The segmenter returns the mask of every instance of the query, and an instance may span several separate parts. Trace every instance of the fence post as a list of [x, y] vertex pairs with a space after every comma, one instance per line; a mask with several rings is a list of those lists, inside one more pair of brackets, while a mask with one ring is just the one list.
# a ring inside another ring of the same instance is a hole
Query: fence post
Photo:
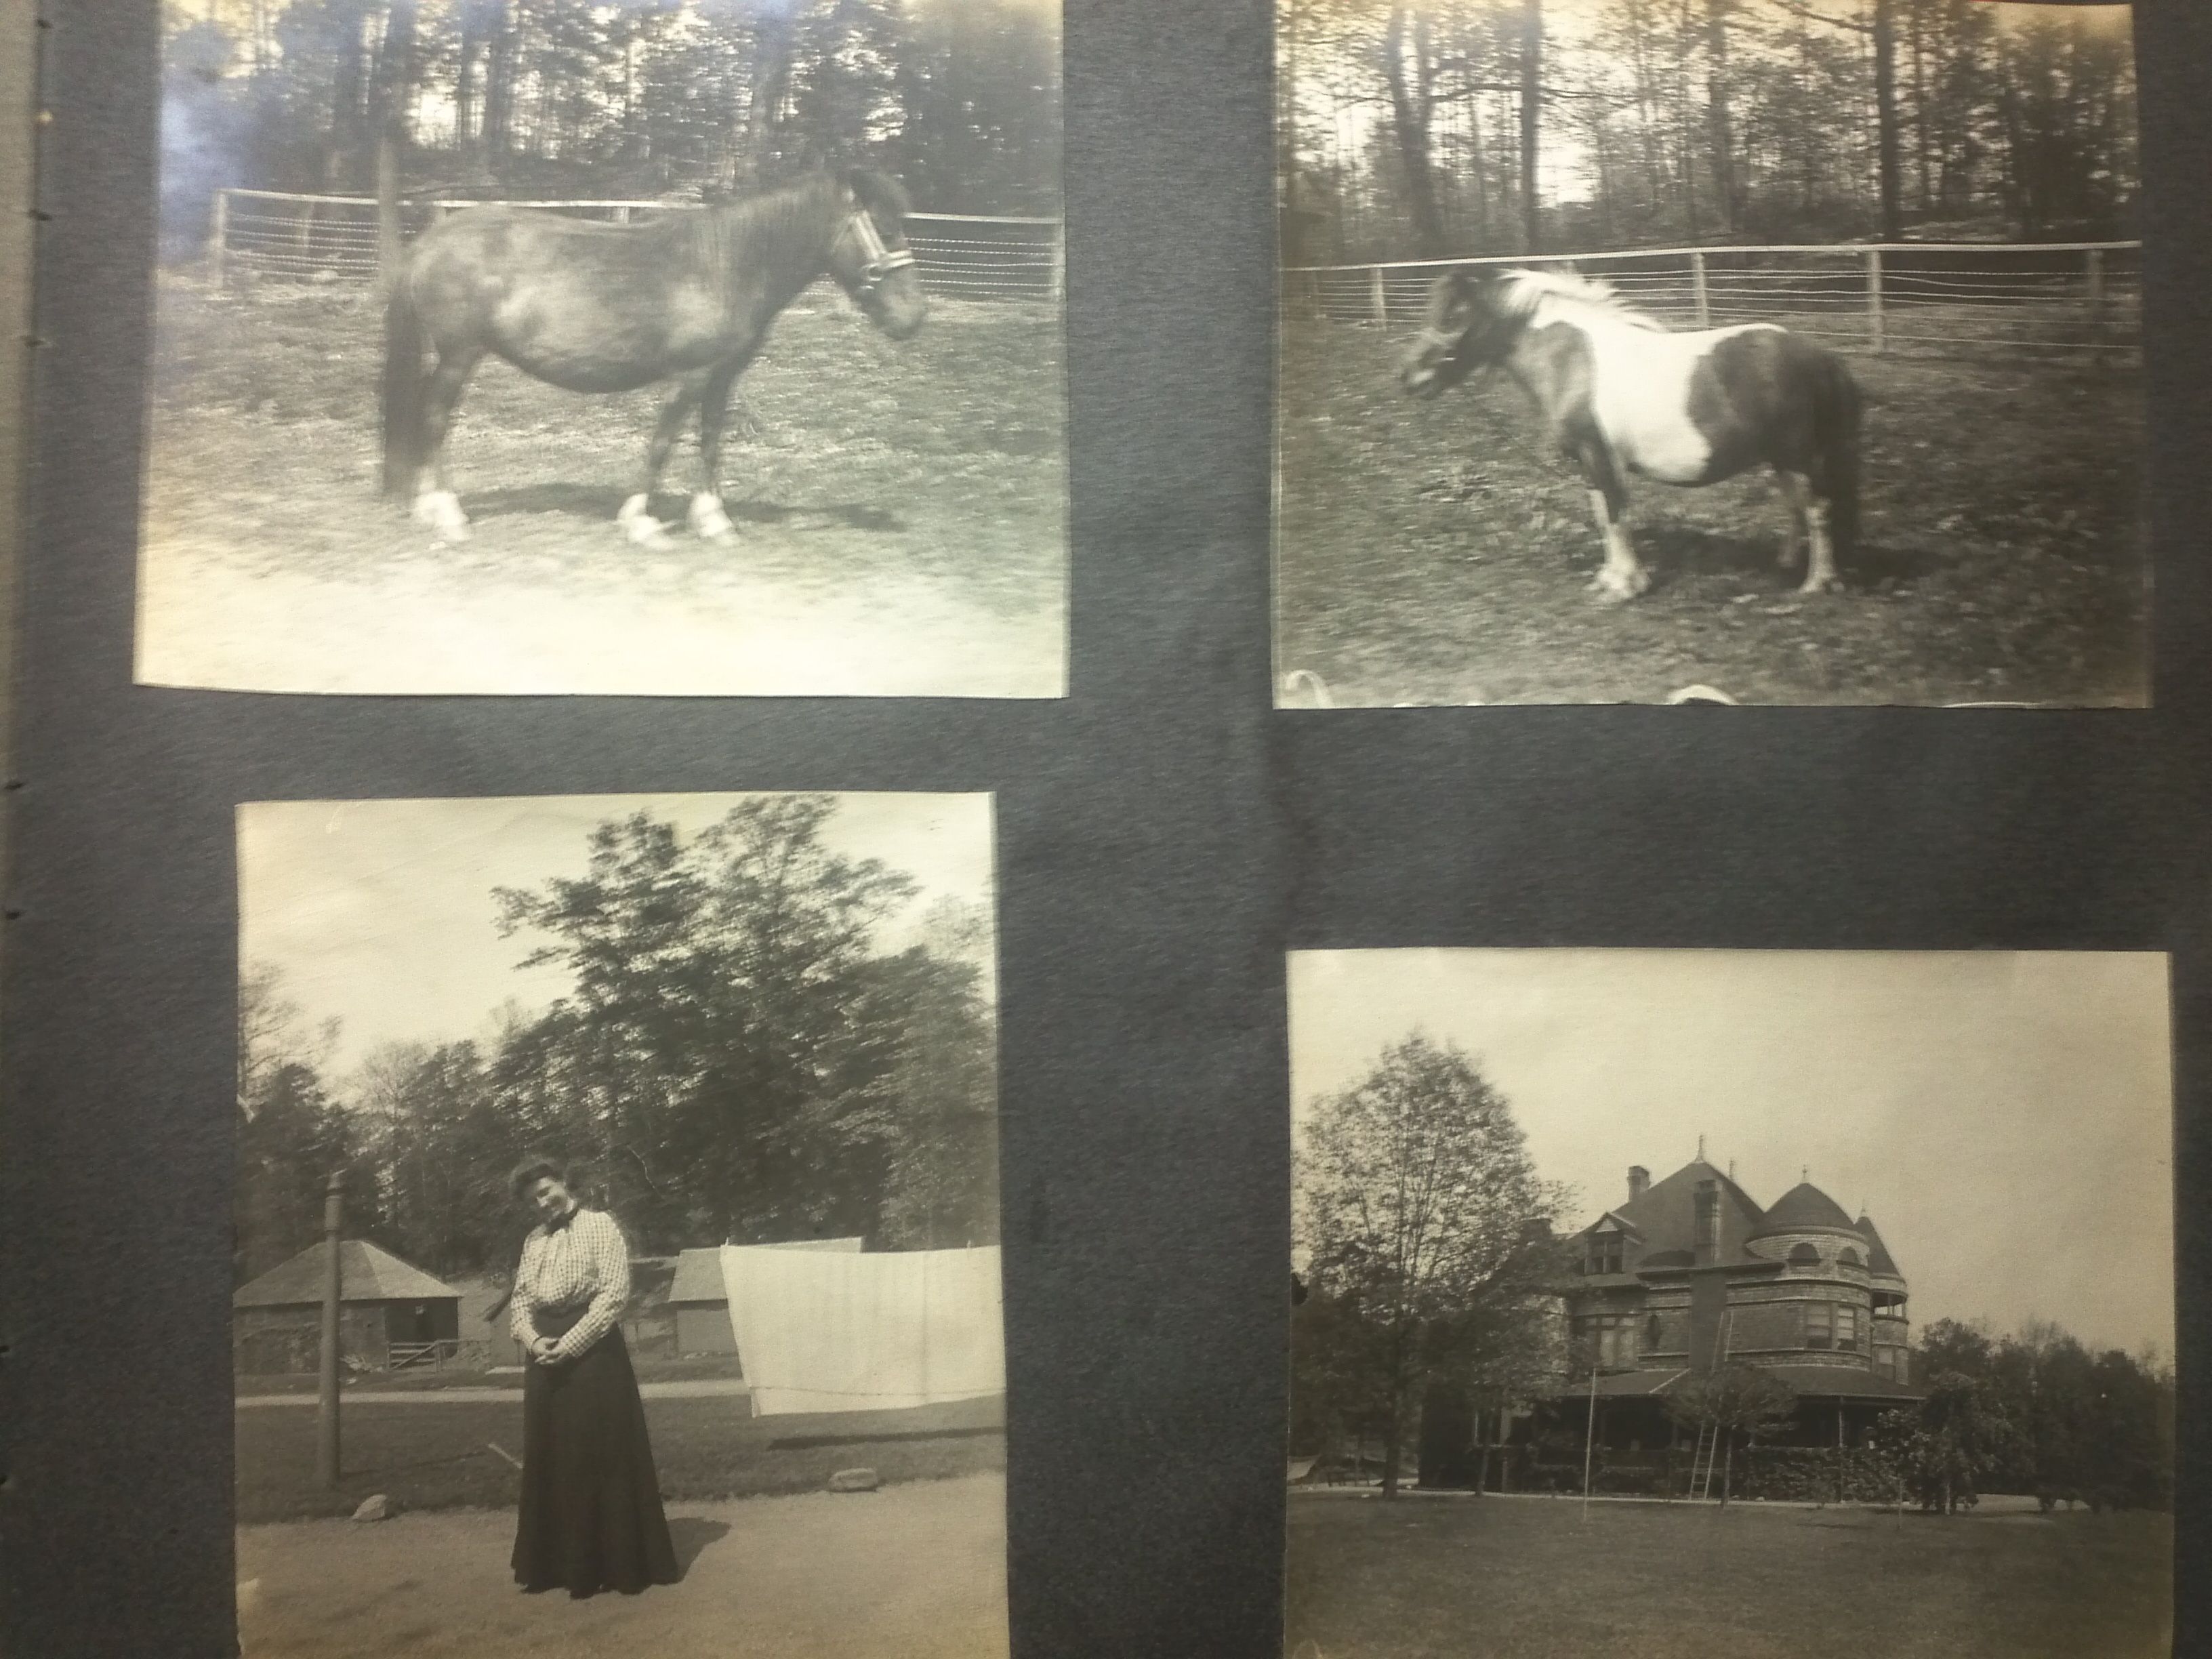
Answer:
[[1052, 258], [1049, 273], [1049, 298], [1054, 305], [1065, 304], [1066, 296], [1066, 258], [1065, 227], [1064, 223], [1054, 227], [1052, 234]]
[[2105, 299], [2104, 257], [2102, 250], [2092, 249], [2087, 252], [2087, 289], [2088, 305], [2090, 340], [2093, 344], [2102, 345], [2105, 331]]
[[1882, 264], [1881, 250], [1877, 247], [1867, 250], [1868, 269], [1868, 315], [1872, 351], [1879, 354], [1885, 349], [1885, 325], [1882, 294]]
[[1691, 253], [1697, 328], [1703, 330], [1711, 326], [1705, 257], [1702, 251]]
[[1380, 325], [1387, 326], [1388, 319], [1387, 298], [1382, 266], [1378, 264], [1370, 268], [1370, 307], [1374, 320]]
[[215, 284], [219, 289], [224, 285], [226, 275], [225, 262], [228, 222], [228, 190], [218, 188], [214, 194], [209, 247], [209, 257]]

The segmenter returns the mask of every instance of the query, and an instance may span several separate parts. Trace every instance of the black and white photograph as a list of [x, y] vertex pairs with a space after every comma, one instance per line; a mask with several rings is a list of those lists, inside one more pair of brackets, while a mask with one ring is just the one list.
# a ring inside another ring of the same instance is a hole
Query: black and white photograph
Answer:
[[2144, 439], [2138, 143], [2130, 9], [2008, 0], [1276, 0], [1279, 326], [1274, 616], [1278, 704], [1297, 708], [1559, 703], [2141, 707], [2149, 701], [2149, 574], [2139, 477]]
[[856, 793], [551, 797], [253, 803], [239, 810], [240, 944], [233, 1285], [237, 1616], [246, 1659], [641, 1654], [659, 1659], [1001, 1659], [1006, 1652], [1004, 1356], [1000, 1285], [994, 840], [988, 795]]
[[2167, 959], [2163, 954], [1520, 949], [1294, 952], [1289, 968], [1294, 1188], [1286, 1633], [1289, 1659], [1768, 1655], [1829, 1650], [2016, 1659], [2151, 1659], [2172, 1651], [2175, 1428], [2172, 1111]]
[[1066, 562], [1059, 0], [165, 0], [159, 237], [143, 500], [137, 679], [146, 684], [295, 692], [1055, 697], [1064, 695]]

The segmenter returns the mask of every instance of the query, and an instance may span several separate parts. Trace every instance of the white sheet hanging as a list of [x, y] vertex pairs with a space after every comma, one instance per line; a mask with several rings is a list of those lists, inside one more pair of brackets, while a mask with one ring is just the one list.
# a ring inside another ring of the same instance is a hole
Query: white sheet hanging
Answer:
[[756, 1415], [905, 1407], [985, 1397], [1003, 1392], [1006, 1382], [998, 1248], [874, 1254], [726, 1245], [720, 1257], [732, 1328]]

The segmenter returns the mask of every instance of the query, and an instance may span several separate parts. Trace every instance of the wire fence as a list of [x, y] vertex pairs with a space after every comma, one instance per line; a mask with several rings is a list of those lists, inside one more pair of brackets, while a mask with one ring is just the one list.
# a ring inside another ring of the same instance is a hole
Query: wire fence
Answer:
[[[207, 252], [216, 275], [295, 281], [365, 283], [374, 279], [377, 263], [377, 205], [374, 198], [227, 188], [216, 191]], [[1057, 219], [915, 213], [905, 220], [907, 237], [926, 289], [948, 296], [981, 301], [1059, 301], [1064, 289], [1061, 228]], [[605, 222], [639, 222], [663, 214], [697, 210], [695, 205], [642, 200], [587, 199], [514, 202], [415, 201], [401, 206], [402, 235], [411, 240], [436, 218], [480, 205], [525, 206]]]
[[1915, 244], [1701, 247], [1584, 253], [1552, 258], [1507, 257], [1285, 269], [1282, 302], [1294, 318], [1390, 327], [1419, 324], [1436, 277], [1455, 268], [1568, 268], [1606, 281], [1626, 300], [1672, 327], [1701, 329], [1755, 322], [1777, 322], [1849, 351], [1933, 356], [2018, 354], [2052, 360], [2139, 360], [2141, 347], [2141, 242], [2051, 244]]

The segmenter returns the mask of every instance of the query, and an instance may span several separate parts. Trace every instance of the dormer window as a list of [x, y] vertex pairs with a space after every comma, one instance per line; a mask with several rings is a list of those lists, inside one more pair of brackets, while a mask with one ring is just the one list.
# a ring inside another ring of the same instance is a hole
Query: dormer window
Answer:
[[1624, 1271], [1624, 1247], [1622, 1238], [1616, 1234], [1594, 1236], [1590, 1241], [1585, 1269], [1588, 1274], [1619, 1274]]

